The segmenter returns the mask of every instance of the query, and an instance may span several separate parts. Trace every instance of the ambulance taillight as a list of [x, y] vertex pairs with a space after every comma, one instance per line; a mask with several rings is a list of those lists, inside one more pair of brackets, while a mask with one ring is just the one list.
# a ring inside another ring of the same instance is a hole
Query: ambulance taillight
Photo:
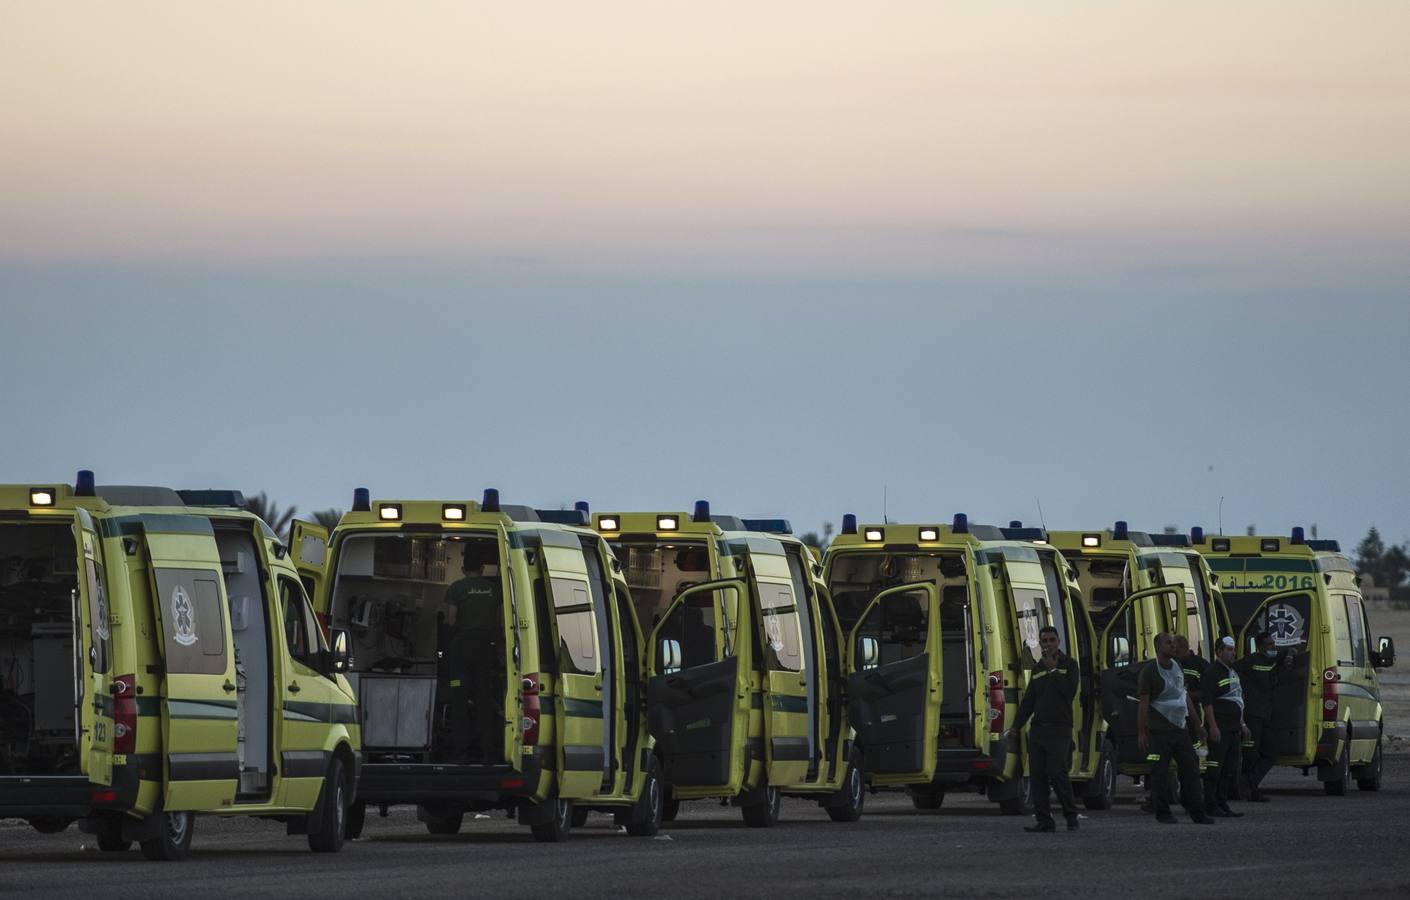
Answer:
[[1339, 672], [1335, 665], [1324, 670], [1322, 685], [1322, 721], [1336, 722], [1339, 717]]
[[132, 754], [136, 752], [137, 706], [135, 675], [121, 675], [113, 683], [113, 744], [112, 753], [117, 754]]
[[995, 671], [990, 673], [988, 677], [989, 731], [993, 734], [1002, 734], [1005, 729], [1005, 708], [1003, 675], [1002, 671]]
[[522, 717], [521, 724], [523, 745], [532, 746], [538, 743], [541, 709], [541, 702], [539, 694], [540, 685], [538, 673], [533, 673], [525, 676], [522, 681]]

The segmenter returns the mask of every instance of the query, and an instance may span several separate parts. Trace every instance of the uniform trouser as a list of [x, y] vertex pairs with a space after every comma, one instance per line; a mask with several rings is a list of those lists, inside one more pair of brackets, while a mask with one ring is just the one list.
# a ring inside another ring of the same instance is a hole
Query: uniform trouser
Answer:
[[1068, 775], [1072, 754], [1071, 728], [1034, 726], [1029, 733], [1029, 766], [1035, 817], [1038, 825], [1054, 824], [1050, 804], [1050, 790], [1056, 793], [1065, 818], [1072, 821], [1077, 815], [1072, 786]]
[[1275, 740], [1271, 720], [1264, 718], [1246, 718], [1246, 724], [1250, 731], [1253, 749], [1243, 757], [1243, 775], [1250, 789], [1257, 789], [1261, 782], [1274, 766], [1276, 758]]
[[1170, 813], [1169, 805], [1166, 796], [1165, 785], [1172, 757], [1179, 772], [1181, 794], [1180, 803], [1191, 816], [1204, 813], [1203, 794], [1199, 759], [1188, 733], [1184, 728], [1152, 730], [1148, 731], [1148, 755], [1154, 757], [1149, 779], [1152, 796], [1157, 814]]
[[1224, 805], [1236, 796], [1238, 780], [1241, 773], [1241, 726], [1238, 717], [1225, 718], [1221, 716], [1215, 716], [1220, 735], [1220, 741], [1210, 741], [1204, 777], [1204, 799], [1207, 809], [1212, 810]]
[[[453, 755], [458, 758], [470, 757], [472, 747], [478, 747], [480, 757], [487, 762], [496, 761], [501, 754], [503, 716], [498, 711], [499, 699], [495, 692], [496, 674], [494, 646], [491, 641], [458, 641], [452, 644], [449, 670]], [[469, 705], [474, 700], [474, 733]]]

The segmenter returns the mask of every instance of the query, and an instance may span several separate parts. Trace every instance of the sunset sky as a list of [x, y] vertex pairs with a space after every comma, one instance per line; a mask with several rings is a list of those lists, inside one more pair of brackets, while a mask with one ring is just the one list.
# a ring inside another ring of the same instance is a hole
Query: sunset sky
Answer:
[[809, 529], [850, 509], [879, 518], [884, 484], [892, 518], [1033, 518], [1040, 498], [1050, 526], [1086, 527], [1121, 515], [1141, 526], [1212, 524], [1223, 495], [1226, 530], [1313, 522], [1351, 542], [1375, 521], [1396, 541], [1410, 536], [1410, 354], [1410, 4], [1399, 2], [688, 3], [0, 2], [0, 411], [35, 426], [0, 446], [0, 482], [66, 477], [81, 463], [109, 481], [232, 481], [310, 508], [345, 504], [356, 483], [386, 495], [468, 495], [493, 482], [522, 502], [682, 507], [708, 491], [724, 511], [789, 514]]

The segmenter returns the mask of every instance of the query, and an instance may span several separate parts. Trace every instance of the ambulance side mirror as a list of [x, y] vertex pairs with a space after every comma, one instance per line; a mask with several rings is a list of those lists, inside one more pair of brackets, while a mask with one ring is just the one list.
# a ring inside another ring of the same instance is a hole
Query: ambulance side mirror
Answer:
[[347, 671], [352, 664], [351, 647], [349, 632], [343, 629], [333, 629], [330, 634], [330, 645], [329, 657], [330, 669], [332, 673], [339, 673]]
[[1372, 663], [1374, 668], [1388, 668], [1393, 667], [1395, 660], [1395, 652], [1393, 639], [1388, 636], [1379, 637], [1377, 650], [1372, 655]]
[[663, 674], [671, 674], [681, 671], [683, 657], [681, 643], [677, 639], [664, 637], [659, 640], [657, 663], [657, 670]]
[[877, 668], [880, 661], [880, 644], [877, 638], [873, 636], [859, 636], [857, 650], [858, 670], [867, 670]]

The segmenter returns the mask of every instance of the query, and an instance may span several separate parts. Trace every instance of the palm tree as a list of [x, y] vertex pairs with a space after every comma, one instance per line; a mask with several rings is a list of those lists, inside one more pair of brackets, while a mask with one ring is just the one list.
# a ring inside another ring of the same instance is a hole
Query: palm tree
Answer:
[[322, 511], [315, 512], [312, 517], [315, 523], [321, 526], [331, 532], [337, 525], [340, 521], [343, 515], [343, 511], [337, 508], [330, 508]]
[[245, 510], [253, 513], [266, 522], [277, 535], [282, 535], [287, 542], [291, 523], [296, 512], [296, 507], [292, 506], [281, 510], [276, 503], [270, 500], [265, 492], [261, 491], [257, 496], [247, 498], [244, 506]]

